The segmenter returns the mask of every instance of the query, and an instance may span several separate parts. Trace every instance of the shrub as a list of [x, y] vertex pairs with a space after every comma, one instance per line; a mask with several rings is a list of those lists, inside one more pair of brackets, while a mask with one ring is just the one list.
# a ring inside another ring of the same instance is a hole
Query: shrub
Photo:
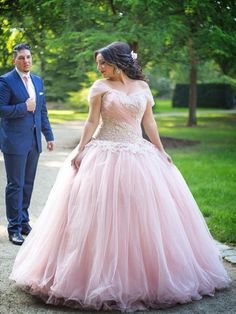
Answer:
[[80, 112], [88, 112], [89, 107], [88, 106], [88, 98], [89, 88], [84, 88], [77, 92], [70, 92], [67, 101], [66, 100], [67, 107], [71, 107], [70, 108]]
[[[197, 84], [197, 107], [216, 108], [220, 108], [229, 109], [233, 107], [233, 92], [231, 86], [228, 84], [211, 83], [213, 84]], [[172, 102], [172, 107], [188, 107], [189, 93], [189, 84], [176, 84], [173, 95]]]

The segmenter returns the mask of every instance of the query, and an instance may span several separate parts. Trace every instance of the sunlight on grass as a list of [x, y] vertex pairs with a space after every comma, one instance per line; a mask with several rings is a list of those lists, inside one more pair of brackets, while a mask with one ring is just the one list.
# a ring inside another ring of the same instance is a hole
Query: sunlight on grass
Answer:
[[171, 111], [180, 112], [187, 112], [187, 108], [173, 108], [171, 102], [171, 100], [167, 99], [156, 99], [154, 108], [154, 112], [158, 114], [158, 113], [173, 112]]
[[167, 122], [169, 123], [165, 123], [165, 127], [166, 129], [170, 128], [175, 127], [175, 124], [172, 122]]
[[48, 112], [49, 118], [51, 123], [57, 123], [55, 124], [63, 123], [67, 121], [73, 121], [86, 120], [88, 114], [86, 113], [82, 113], [71, 110], [48, 110]]
[[68, 115], [72, 115], [76, 112], [72, 110], [49, 110], [49, 113], [53, 115], [63, 116]]
[[[154, 112], [158, 114], [159, 113], [172, 113], [174, 112], [180, 114], [184, 114], [188, 115], [188, 108], [186, 107], [187, 108], [172, 107], [172, 100], [170, 99], [161, 99], [157, 98], [155, 101]], [[217, 116], [221, 115], [224, 110], [223, 109], [209, 108], [197, 108], [197, 114], [198, 116], [202, 114], [203, 115], [207, 114], [208, 115], [214, 117], [212, 116]], [[229, 112], [231, 111], [229, 110], [228, 110]]]

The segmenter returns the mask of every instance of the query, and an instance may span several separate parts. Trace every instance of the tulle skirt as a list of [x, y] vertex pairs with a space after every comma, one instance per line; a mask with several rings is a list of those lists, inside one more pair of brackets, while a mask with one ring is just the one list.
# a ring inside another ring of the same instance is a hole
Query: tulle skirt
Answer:
[[224, 268], [218, 251], [197, 205], [182, 176], [175, 165], [169, 163], [153, 145], [144, 140], [142, 144], [117, 143], [107, 141], [93, 140], [86, 146], [80, 168], [77, 172], [71, 166], [71, 160], [75, 154], [76, 149], [69, 155], [59, 173], [45, 206], [32, 231], [18, 252], [10, 278], [18, 285], [51, 304], [62, 304], [83, 309], [132, 311], [148, 308], [161, 308], [200, 299], [202, 295], [213, 295], [216, 289], [229, 287], [230, 280]]

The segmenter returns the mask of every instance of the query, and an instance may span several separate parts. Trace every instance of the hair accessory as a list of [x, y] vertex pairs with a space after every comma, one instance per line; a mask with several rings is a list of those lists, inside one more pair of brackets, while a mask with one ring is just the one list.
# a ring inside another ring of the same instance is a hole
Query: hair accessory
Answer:
[[137, 53], [135, 53], [132, 49], [131, 54], [131, 56], [133, 60], [136, 60], [137, 58]]

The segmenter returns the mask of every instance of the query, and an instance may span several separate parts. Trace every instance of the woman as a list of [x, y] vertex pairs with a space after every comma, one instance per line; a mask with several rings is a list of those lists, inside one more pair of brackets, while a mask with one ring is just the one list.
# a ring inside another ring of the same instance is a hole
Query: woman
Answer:
[[[97, 67], [104, 78], [93, 83], [89, 95], [90, 111], [78, 146], [67, 159], [59, 173], [44, 209], [32, 231], [18, 253], [10, 278], [34, 294], [41, 296], [47, 303], [56, 304], [60, 303], [68, 306], [100, 310], [115, 309], [125, 311], [165, 307], [200, 299], [202, 295], [213, 295], [215, 290], [229, 287], [230, 280], [223, 266], [217, 249], [200, 212], [183, 178], [162, 146], [156, 127], [152, 112], [153, 98], [134, 54], [126, 43], [116, 42], [95, 52]], [[142, 139], [141, 123], [151, 142]], [[102, 123], [97, 129], [101, 115]]]

